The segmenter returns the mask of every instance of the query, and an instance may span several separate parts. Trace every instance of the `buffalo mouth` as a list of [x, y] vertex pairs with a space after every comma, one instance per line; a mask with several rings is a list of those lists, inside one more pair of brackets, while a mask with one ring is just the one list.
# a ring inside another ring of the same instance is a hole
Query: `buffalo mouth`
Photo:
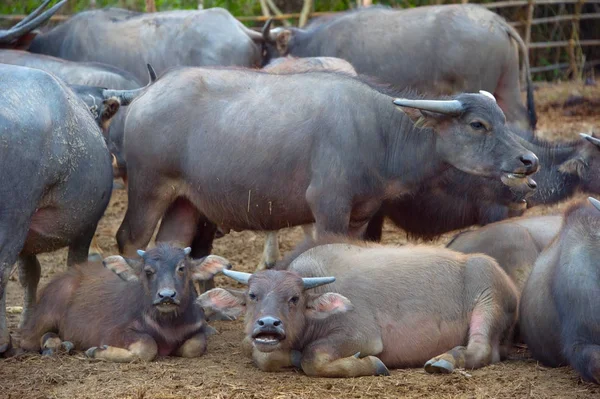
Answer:
[[167, 313], [175, 311], [179, 308], [179, 301], [172, 299], [163, 298], [163, 299], [155, 301], [153, 305], [154, 305], [156, 309], [162, 313]]
[[255, 346], [268, 347], [274, 347], [279, 345], [281, 341], [285, 340], [286, 337], [283, 331], [270, 330], [266, 331], [256, 331], [252, 334], [252, 338]]
[[527, 174], [523, 173], [507, 172], [502, 172], [501, 179], [502, 183], [508, 186], [513, 187], [517, 186], [526, 187], [531, 190], [533, 190], [537, 187], [537, 183]]

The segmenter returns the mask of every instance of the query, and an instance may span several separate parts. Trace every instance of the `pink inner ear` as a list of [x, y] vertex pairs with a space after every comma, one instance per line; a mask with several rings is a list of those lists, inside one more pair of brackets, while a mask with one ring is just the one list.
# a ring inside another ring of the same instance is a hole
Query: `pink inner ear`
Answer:
[[241, 305], [241, 301], [233, 295], [227, 291], [223, 289], [215, 289], [207, 292], [212, 306], [218, 309], [225, 309], [230, 308], [237, 307]]
[[344, 297], [331, 293], [326, 293], [319, 297], [315, 304], [315, 309], [317, 312], [321, 312], [325, 313], [345, 311], [349, 309], [350, 305]]
[[130, 267], [126, 263], [126, 262], [122, 257], [117, 255], [118, 256], [110, 256], [104, 259], [103, 263], [105, 267], [114, 272], [118, 274], [122, 273], [126, 271], [130, 271]]

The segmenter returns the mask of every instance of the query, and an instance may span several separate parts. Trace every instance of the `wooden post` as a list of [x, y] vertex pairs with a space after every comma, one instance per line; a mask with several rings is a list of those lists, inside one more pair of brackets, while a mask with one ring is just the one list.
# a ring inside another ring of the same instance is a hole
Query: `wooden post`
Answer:
[[145, 0], [145, 9], [147, 13], [152, 13], [157, 11], [156, 8], [155, 0]]
[[95, 9], [96, 7], [96, 0], [90, 0], [89, 5], [90, 9]]
[[462, 5], [463, 4], [466, 4], [470, 1], [468, 0], [461, 0]]
[[[528, 0], [527, 14], [527, 18], [525, 28], [525, 37], [524, 41], [526, 51], [529, 56], [529, 47], [531, 40], [531, 29], [534, 12], [535, 4], [535, 0]], [[521, 73], [521, 83], [522, 87], [525, 84], [527, 76], [526, 75], [526, 71], [524, 67]]]
[[569, 41], [568, 52], [570, 66], [570, 70], [572, 74], [572, 80], [580, 80], [580, 74], [578, 62], [578, 58], [576, 54], [576, 45], [579, 40], [580, 16], [582, 7], [585, 0], [579, 0], [575, 6], [575, 10], [572, 23], [571, 37]]
[[363, 7], [368, 7], [372, 5], [372, 0], [363, 0]]
[[259, 0], [259, 1], [261, 8], [262, 15], [266, 17], [270, 17], [271, 15], [269, 9], [265, 0]]
[[299, 20], [299, 27], [303, 27], [306, 23], [308, 20], [309, 15], [312, 7], [312, 0], [304, 0], [303, 6], [301, 12]]
[[[262, 1], [265, 1], [268, 6], [273, 12], [276, 16], [280, 16], [284, 14], [282, 12], [276, 5], [273, 0], [261, 0], [261, 4], [262, 6]], [[291, 25], [287, 19], [283, 19], [282, 22], [284, 26], [289, 26]]]

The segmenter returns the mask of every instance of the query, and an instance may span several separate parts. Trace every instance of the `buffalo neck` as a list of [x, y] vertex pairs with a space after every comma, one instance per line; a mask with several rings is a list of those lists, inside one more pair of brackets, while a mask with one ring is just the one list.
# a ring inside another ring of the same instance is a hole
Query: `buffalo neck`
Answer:
[[550, 205], [561, 201], [572, 196], [579, 186], [579, 180], [578, 176], [574, 174], [570, 174], [559, 171], [559, 167], [568, 160], [574, 158], [581, 147], [584, 144], [582, 140], [566, 143], [559, 143], [557, 144], [540, 140], [534, 140], [530, 143], [524, 143], [525, 147], [532, 151], [538, 156], [541, 166], [540, 171], [533, 176], [538, 184], [538, 188], [532, 196], [528, 198], [528, 206], [535, 206], [541, 204]]
[[421, 183], [445, 169], [449, 166], [436, 154], [436, 134], [432, 129], [415, 127], [411, 119], [404, 113], [390, 106], [392, 112], [383, 119], [389, 122], [384, 134], [385, 149], [384, 164], [384, 175], [387, 180], [402, 187], [402, 191], [406, 190], [415, 191]]

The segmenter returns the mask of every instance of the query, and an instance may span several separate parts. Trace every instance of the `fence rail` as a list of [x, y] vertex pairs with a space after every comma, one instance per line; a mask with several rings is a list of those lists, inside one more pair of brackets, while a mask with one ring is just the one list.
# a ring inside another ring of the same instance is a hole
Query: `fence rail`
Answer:
[[[600, 13], [581, 13], [581, 9], [584, 4], [600, 4], [600, 0], [514, 0], [480, 4], [482, 6], [489, 9], [500, 9], [510, 7], [527, 7], [527, 16], [526, 20], [509, 22], [513, 27], [525, 27], [524, 41], [528, 50], [544, 49], [568, 47], [569, 62], [531, 68], [531, 73], [547, 72], [553, 69], [569, 69], [575, 78], [579, 75], [579, 66], [575, 57], [575, 47], [600, 46], [600, 40], [579, 40], [579, 21], [600, 19]], [[538, 42], [531, 42], [531, 27], [537, 25], [565, 22], [573, 23], [570, 40]], [[553, 16], [533, 19], [535, 6], [553, 5], [559, 4], [575, 4], [575, 14]], [[289, 13], [276, 15], [244, 16], [237, 17], [238, 20], [245, 22], [264, 22], [271, 18], [279, 21], [298, 20], [302, 18], [303, 13]], [[23, 19], [26, 15], [0, 15], [0, 21], [7, 21], [15, 23]], [[313, 12], [308, 14], [309, 18], [336, 14], [336, 12]], [[59, 22], [65, 21], [70, 15], [55, 15], [49, 20]], [[600, 60], [585, 61], [586, 66], [600, 65]], [[466, 4], [469, 0], [456, 0]], [[146, 0], [146, 4], [154, 1]]]

